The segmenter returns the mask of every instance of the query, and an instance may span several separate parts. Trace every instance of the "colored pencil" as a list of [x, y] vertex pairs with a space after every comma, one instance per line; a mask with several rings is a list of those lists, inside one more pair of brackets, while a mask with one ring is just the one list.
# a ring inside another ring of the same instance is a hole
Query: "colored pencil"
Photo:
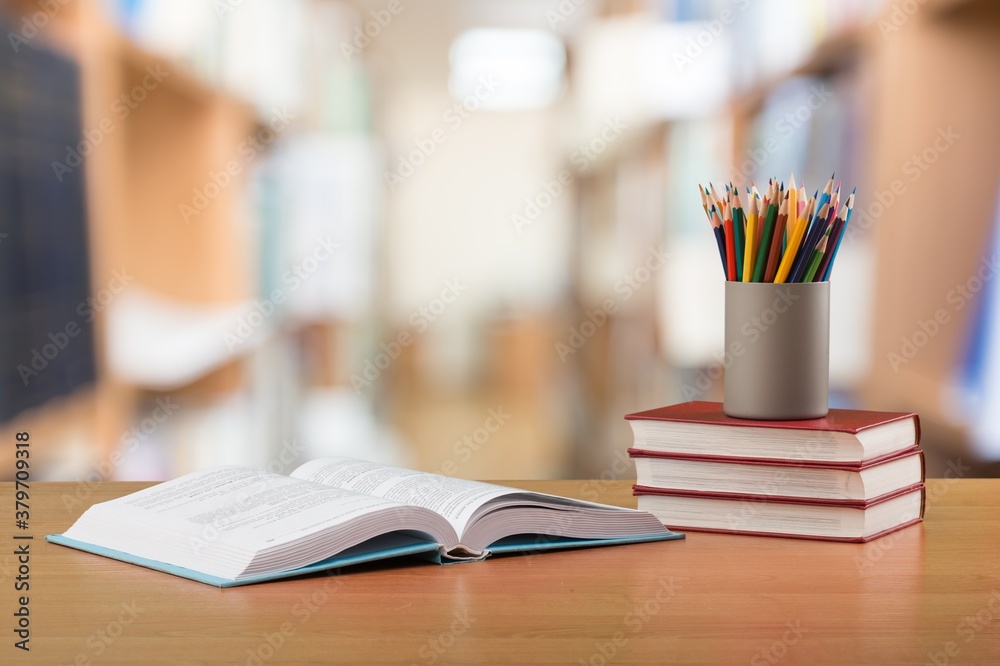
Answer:
[[[753, 280], [755, 282], [762, 282], [764, 277], [769, 252], [773, 236], [774, 228], [777, 216], [778, 207], [776, 201], [777, 195], [775, 192], [772, 196], [772, 201], [768, 204], [767, 213], [761, 234], [760, 243], [755, 261]], [[772, 184], [772, 193], [775, 187]]]
[[733, 220], [735, 235], [735, 241], [734, 245], [736, 265], [735, 281], [742, 281], [744, 260], [745, 232], [745, 226], [744, 213], [737, 188], [731, 188], [733, 195]]
[[774, 282], [781, 252], [781, 246], [785, 236], [786, 222], [787, 222], [789, 201], [787, 199], [782, 202], [777, 218], [772, 244], [764, 276], [764, 282]]
[[814, 276], [810, 281], [823, 281], [832, 258], [836, 240], [843, 229], [844, 219], [839, 213], [825, 238], [828, 238], [828, 246], [831, 251], [825, 252]]
[[[829, 222], [821, 222], [821, 231], [815, 241], [807, 238], [806, 246], [799, 249], [799, 257], [804, 259], [797, 265], [793, 267], [788, 282], [803, 282], [807, 270], [810, 262], [819, 243], [822, 239], [828, 236], [834, 222], [831, 218]], [[825, 207], [829, 208], [829, 202]]]
[[791, 270], [798, 249], [802, 242], [811, 209], [815, 202], [811, 201], [807, 203], [805, 208], [796, 222], [787, 247], [784, 253], [775, 277], [775, 283], [785, 283]]
[[736, 277], [735, 248], [735, 241], [733, 223], [731, 216], [727, 213], [724, 224], [726, 240], [727, 274], [728, 281], [735, 281]]
[[822, 203], [822, 196], [813, 195], [816, 202], [813, 213], [807, 225], [804, 237], [799, 247], [790, 272], [790, 282], [797, 282], [804, 271], [814, 249], [820, 238], [825, 231], [826, 222], [830, 206], [829, 202]]
[[713, 228], [713, 230], [719, 251], [724, 273], [724, 276], [727, 275], [727, 263], [724, 230], [720, 225]]
[[793, 172], [790, 177], [788, 192], [788, 215], [793, 222], [791, 225], [786, 225], [784, 240], [783, 251], [790, 237], [791, 229], [798, 217], [798, 191]]
[[753, 261], [755, 257], [756, 242], [756, 222], [757, 218], [756, 209], [756, 202], [751, 195], [748, 205], [747, 215], [746, 238], [746, 244], [744, 254], [742, 281], [747, 282], [751, 281], [753, 268]]
[[823, 281], [829, 281], [832, 271], [833, 265], [839, 252], [840, 246], [846, 233], [846, 228], [849, 223], [854, 204], [856, 189], [855, 187], [845, 204], [846, 212], [845, 218], [840, 230], [835, 239], [832, 240], [833, 244], [833, 248], [830, 253], [830, 259], [823, 274]]
[[726, 261], [725, 242], [724, 235], [721, 224], [717, 223], [713, 215], [714, 207], [709, 204], [709, 192], [699, 184], [698, 185], [702, 201], [702, 206], [708, 219], [709, 223], [713, 230], [713, 234], [716, 240], [724, 273], [725, 274], [727, 270]]
[[712, 200], [715, 204], [717, 208], [721, 209], [724, 201], [718, 194], [713, 185], [710, 181], [710, 188]]
[[787, 184], [776, 178], [769, 178], [767, 186], [759, 191], [755, 185], [748, 186], [730, 182], [724, 183], [722, 195], [710, 181], [707, 186], [698, 185], [701, 204], [712, 228], [726, 280], [738, 282], [783, 283], [816, 282], [828, 281], [849, 224], [855, 203], [856, 188], [843, 200], [841, 183], [833, 173], [822, 190], [816, 189], [811, 197], [807, 196], [804, 182], [797, 181], [793, 172]]
[[829, 202], [834, 191], [835, 181], [835, 173], [834, 173], [824, 188], [817, 205], [821, 209], [823, 205]]
[[801, 282], [811, 282], [817, 272], [818, 268], [826, 249], [829, 236], [829, 228], [827, 233], [822, 237], [814, 252]]
[[[726, 243], [724, 221], [718, 208], [712, 205], [713, 223], [717, 231], [717, 235], [722, 239], [722, 253], [724, 264], [728, 266], [728, 256], [726, 250], [727, 241]], [[728, 267], [724, 268], [724, 273], [728, 276]]]
[[760, 205], [755, 232], [755, 241], [754, 245], [755, 249], [755, 253], [759, 251], [764, 223], [766, 219], [766, 215], [770, 204], [770, 199], [767, 192], [764, 194]]

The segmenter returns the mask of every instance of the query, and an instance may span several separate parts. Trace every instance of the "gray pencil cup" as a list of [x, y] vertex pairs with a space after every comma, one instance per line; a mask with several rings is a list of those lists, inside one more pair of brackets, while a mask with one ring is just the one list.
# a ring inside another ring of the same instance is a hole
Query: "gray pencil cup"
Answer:
[[793, 283], [783, 284], [728, 281], [725, 286], [725, 345], [724, 412], [731, 417], [765, 420], [792, 420], [818, 418], [828, 413], [830, 282]]

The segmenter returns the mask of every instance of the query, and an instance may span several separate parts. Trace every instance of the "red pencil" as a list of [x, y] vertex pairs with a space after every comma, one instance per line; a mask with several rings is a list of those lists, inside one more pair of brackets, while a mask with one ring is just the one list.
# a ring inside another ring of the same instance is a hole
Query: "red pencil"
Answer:
[[726, 241], [727, 277], [728, 281], [736, 281], [735, 243], [734, 228], [731, 212], [727, 211], [724, 225]]

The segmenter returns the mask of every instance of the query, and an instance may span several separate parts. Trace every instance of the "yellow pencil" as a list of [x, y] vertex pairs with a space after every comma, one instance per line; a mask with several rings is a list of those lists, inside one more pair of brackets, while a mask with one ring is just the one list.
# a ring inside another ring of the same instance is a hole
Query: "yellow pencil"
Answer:
[[811, 201], [803, 211], [803, 215], [799, 217], [788, 243], [775, 277], [774, 283], [784, 283], [787, 278], [792, 266], [798, 248], [803, 239], [813, 202]]
[[742, 281], [750, 283], [753, 272], [753, 263], [756, 256], [756, 233], [757, 203], [755, 197], [751, 193], [747, 213], [745, 252], [744, 256]]

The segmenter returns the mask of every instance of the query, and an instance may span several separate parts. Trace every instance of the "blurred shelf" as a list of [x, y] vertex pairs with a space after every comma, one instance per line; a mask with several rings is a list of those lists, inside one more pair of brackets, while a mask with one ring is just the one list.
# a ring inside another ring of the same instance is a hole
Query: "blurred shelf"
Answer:
[[[136, 410], [144, 391], [239, 387], [241, 364], [270, 334], [270, 325], [257, 328], [252, 336], [229, 349], [224, 338], [248, 314], [255, 287], [252, 271], [253, 249], [244, 239], [246, 179], [260, 150], [240, 152], [264, 124], [249, 102], [233, 93], [201, 80], [183, 65], [133, 42], [112, 22], [100, 0], [54, 3], [54, 12], [35, 0], [14, 0], [5, 4], [17, 23], [43, 13], [49, 18], [30, 45], [55, 50], [79, 65], [83, 130], [101, 139], [87, 157], [86, 196], [93, 294], [107, 291], [118, 271], [133, 277], [94, 318], [97, 384], [16, 419], [19, 427], [34, 427], [38, 437], [74, 444], [52, 450], [51, 459], [105, 460], [137, 418]], [[181, 205], [196, 210], [186, 220]]]
[[996, 4], [995, 0], [923, 0], [927, 9], [932, 12], [941, 17], [961, 11], [973, 9], [980, 7], [992, 7]]
[[733, 103], [736, 113], [743, 115], [751, 115], [757, 112], [771, 93], [782, 83], [790, 78], [811, 76], [820, 77], [829, 76], [847, 67], [860, 56], [866, 41], [874, 27], [873, 23], [847, 29], [823, 39], [800, 64], [782, 74], [761, 82], [738, 94], [734, 98]]
[[114, 301], [108, 312], [108, 332], [109, 365], [119, 378], [137, 387], [160, 391], [178, 390], [195, 383], [217, 370], [247, 355], [271, 337], [275, 324], [250, 302], [221, 306], [194, 305], [169, 300], [134, 287]]
[[231, 108], [233, 113], [241, 117], [241, 121], [248, 124], [261, 124], [261, 120], [250, 103], [226, 90], [212, 85], [195, 76], [182, 64], [150, 51], [123, 35], [115, 33], [117, 42], [117, 47], [123, 67], [133, 75], [145, 76], [148, 68], [152, 67], [156, 71], [165, 71], [170, 74], [162, 79], [162, 84], [164, 89], [185, 99], [195, 105], [207, 107], [221, 103]]

